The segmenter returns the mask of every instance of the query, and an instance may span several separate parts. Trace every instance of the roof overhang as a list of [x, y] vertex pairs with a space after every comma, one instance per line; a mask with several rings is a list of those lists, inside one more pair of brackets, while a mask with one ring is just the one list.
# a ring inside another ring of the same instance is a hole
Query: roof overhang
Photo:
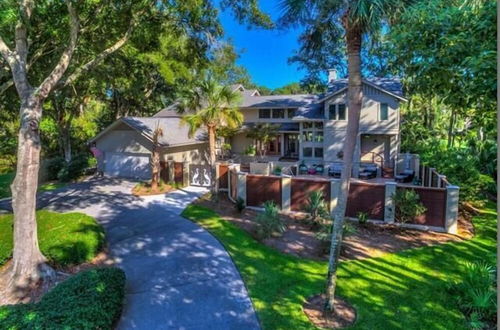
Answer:
[[[408, 99], [393, 93], [384, 89], [377, 85], [364, 80], [363, 79], [362, 83], [374, 88], [401, 101], [406, 102], [408, 102]], [[322, 102], [327, 100], [334, 96], [344, 92], [347, 91], [348, 87], [344, 87], [332, 93], [326, 95], [317, 102]]]

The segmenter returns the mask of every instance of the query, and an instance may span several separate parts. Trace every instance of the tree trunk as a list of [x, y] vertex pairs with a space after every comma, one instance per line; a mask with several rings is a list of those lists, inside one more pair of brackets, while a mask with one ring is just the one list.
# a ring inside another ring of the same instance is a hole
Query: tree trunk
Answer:
[[211, 125], [207, 127], [208, 132], [209, 144], [209, 159], [212, 176], [211, 185], [212, 194], [216, 192], [215, 183], [216, 179], [215, 176], [216, 170], [215, 172], [216, 154], [216, 141], [215, 126]]
[[453, 145], [453, 130], [455, 122], [455, 110], [452, 109], [451, 111], [449, 124], [448, 131], [448, 139], [447, 148], [451, 148]]
[[344, 157], [343, 158], [344, 164], [341, 175], [341, 181], [338, 201], [333, 213], [333, 219], [332, 238], [330, 250], [327, 281], [325, 309], [332, 312], [334, 308], [334, 300], [336, 285], [336, 273], [342, 240], [343, 228], [348, 197], [351, 173], [353, 164], [353, 160], [359, 128], [360, 111], [362, 104], [362, 91], [361, 60], [360, 56], [362, 32], [359, 26], [353, 26], [346, 22], [346, 38], [348, 57], [348, 119], [346, 137], [343, 150]]
[[156, 190], [158, 188], [158, 184], [160, 179], [160, 173], [161, 169], [160, 160], [160, 152], [158, 144], [154, 144], [153, 146], [152, 155], [152, 161], [151, 159], [152, 165], [152, 173], [151, 188], [152, 190]]
[[46, 260], [40, 251], [38, 244], [36, 216], [36, 197], [39, 169], [41, 143], [40, 145], [39, 125], [42, 109], [41, 101], [32, 95], [28, 100], [23, 100], [21, 107], [21, 125], [18, 137], [17, 168], [15, 178], [11, 187], [12, 191], [12, 202], [14, 217], [14, 241], [11, 275], [8, 286], [14, 296], [7, 297], [7, 299], [14, 302], [24, 298], [31, 286], [44, 279], [53, 275], [53, 270], [46, 264]]

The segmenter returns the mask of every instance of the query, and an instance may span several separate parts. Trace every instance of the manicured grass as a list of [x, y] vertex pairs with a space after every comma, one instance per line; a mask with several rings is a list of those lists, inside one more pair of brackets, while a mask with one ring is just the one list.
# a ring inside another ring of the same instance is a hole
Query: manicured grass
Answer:
[[[12, 172], [8, 173], [0, 174], [0, 198], [4, 198], [9, 197], [11, 196], [11, 192], [10, 187], [15, 176], [15, 173]], [[64, 183], [51, 182], [40, 185], [38, 188], [38, 192], [41, 192], [54, 190], [65, 186], [66, 184]]]
[[[466, 329], [465, 317], [454, 304], [452, 298], [446, 289], [446, 284], [460, 278], [464, 270], [464, 263], [485, 260], [494, 264], [496, 247], [496, 214], [492, 204], [482, 214], [474, 218], [476, 236], [468, 241], [408, 250], [378, 258], [344, 262], [339, 265], [337, 294], [348, 300], [357, 310], [357, 320], [352, 329]], [[231, 223], [222, 219], [212, 210], [191, 204], [182, 214], [205, 227], [221, 241], [233, 259], [245, 282], [263, 328], [268, 329], [307, 329], [314, 328], [302, 311], [302, 304], [307, 298], [324, 290], [327, 267], [326, 263], [306, 260], [283, 254], [256, 241], [244, 231]]]
[[42, 298], [40, 302], [35, 304], [24, 304], [5, 306], [0, 307], [0, 329], [18, 330], [25, 329], [112, 329], [121, 314], [124, 299], [125, 275], [123, 271], [117, 268], [101, 268], [82, 272], [59, 284]]
[[[104, 231], [94, 218], [80, 213], [58, 213], [47, 211], [37, 211], [37, 218], [39, 245], [42, 252], [52, 263], [61, 266], [81, 263], [92, 260], [102, 248], [104, 243]], [[0, 267], [11, 257], [12, 251], [12, 232], [13, 216], [11, 214], [0, 216]]]

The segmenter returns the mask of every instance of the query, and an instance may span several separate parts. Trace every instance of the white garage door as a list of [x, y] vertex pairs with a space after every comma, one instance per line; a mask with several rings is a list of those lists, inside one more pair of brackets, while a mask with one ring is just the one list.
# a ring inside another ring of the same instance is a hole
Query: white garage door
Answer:
[[128, 153], [109, 153], [105, 153], [105, 173], [110, 176], [130, 178], [148, 179], [151, 177], [150, 158], [150, 154]]

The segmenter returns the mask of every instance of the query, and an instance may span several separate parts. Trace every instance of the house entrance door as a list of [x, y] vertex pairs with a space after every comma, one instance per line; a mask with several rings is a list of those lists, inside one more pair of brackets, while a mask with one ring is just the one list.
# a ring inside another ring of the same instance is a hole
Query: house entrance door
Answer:
[[285, 148], [285, 157], [299, 158], [299, 135], [297, 134], [285, 134], [284, 136]]

